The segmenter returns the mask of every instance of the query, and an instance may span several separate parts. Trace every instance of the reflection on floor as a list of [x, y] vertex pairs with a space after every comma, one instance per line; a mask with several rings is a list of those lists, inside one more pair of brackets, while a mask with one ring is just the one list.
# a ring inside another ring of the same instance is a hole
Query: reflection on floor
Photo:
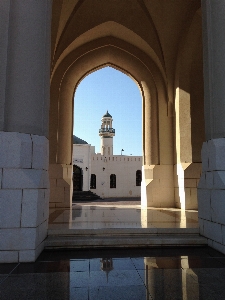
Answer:
[[194, 210], [185, 211], [173, 208], [141, 208], [140, 201], [136, 201], [119, 199], [117, 201], [113, 200], [106, 202], [101, 201], [97, 202], [77, 203], [73, 204], [72, 210], [66, 209], [62, 209], [50, 210], [49, 229], [83, 229], [118, 228], [198, 228], [198, 212]]
[[113, 199], [107, 199], [107, 201], [74, 203], [72, 209], [56, 209], [50, 211], [48, 237], [45, 241], [45, 247], [46, 249], [102, 247], [137, 247], [172, 246], [207, 245], [207, 240], [199, 235], [198, 220], [198, 212], [194, 210], [187, 211], [173, 208], [142, 208], [139, 201], [132, 199], [115, 198]]
[[44, 251], [35, 263], [0, 264], [0, 300], [25, 299], [40, 300], [59, 299], [95, 300], [116, 300], [121, 299], [125, 300], [172, 299], [188, 299], [192, 300], [199, 299], [205, 300], [212, 299], [219, 300], [225, 299], [225, 256], [208, 247], [199, 247], [197, 248], [189, 248], [129, 249], [95, 250], [51, 251]]

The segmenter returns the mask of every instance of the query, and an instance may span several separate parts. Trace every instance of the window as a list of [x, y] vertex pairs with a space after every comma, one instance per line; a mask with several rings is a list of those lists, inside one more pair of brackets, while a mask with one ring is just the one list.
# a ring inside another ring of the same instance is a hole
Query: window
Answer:
[[91, 174], [90, 187], [90, 189], [96, 189], [96, 175], [95, 174]]
[[115, 174], [111, 174], [110, 177], [110, 188], [116, 188], [116, 175]]
[[137, 170], [136, 173], [136, 186], [141, 186], [142, 176], [142, 171], [141, 170]]

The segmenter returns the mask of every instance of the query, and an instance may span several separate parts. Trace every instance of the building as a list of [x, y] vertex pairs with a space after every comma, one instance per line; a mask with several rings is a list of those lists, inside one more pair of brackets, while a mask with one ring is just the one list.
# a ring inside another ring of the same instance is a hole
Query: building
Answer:
[[0, 206], [0, 262], [34, 261], [43, 249], [48, 227], [48, 208], [70, 207], [72, 195], [72, 140], [73, 96], [79, 82], [90, 73], [106, 66], [110, 66], [130, 76], [140, 88], [143, 101], [142, 121], [143, 125], [142, 205], [158, 207], [179, 207], [185, 209], [198, 207], [200, 232], [207, 238], [210, 246], [225, 253], [225, 100], [225, 44], [224, 40], [225, 20], [225, 0], [184, 0], [180, 1], [168, 0], [76, 0], [40, 1], [34, 0], [14, 1], [6, 0], [0, 2], [0, 83]]
[[113, 155], [113, 136], [115, 136], [115, 130], [112, 125], [113, 120], [111, 115], [107, 112], [103, 115], [101, 127], [99, 130], [99, 135], [101, 139], [100, 147], [101, 153], [95, 153], [95, 148], [86, 142], [74, 136], [73, 151], [73, 189], [86, 191], [91, 190], [102, 198], [119, 197], [141, 197], [142, 163], [142, 156], [128, 156], [122, 155], [122, 150], [120, 155]]

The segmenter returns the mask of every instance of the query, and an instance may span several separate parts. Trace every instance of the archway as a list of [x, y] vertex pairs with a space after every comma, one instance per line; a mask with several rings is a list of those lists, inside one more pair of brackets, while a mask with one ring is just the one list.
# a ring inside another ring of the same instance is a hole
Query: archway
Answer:
[[73, 191], [82, 191], [83, 183], [83, 173], [81, 168], [75, 165], [73, 165]]
[[[59, 168], [67, 168], [66, 175], [70, 169], [71, 157], [71, 147], [72, 113], [73, 105], [72, 100], [77, 84], [87, 75], [96, 70], [105, 66], [111, 66], [119, 70], [132, 77], [138, 85], [141, 91], [143, 99], [143, 110], [142, 114], [143, 118], [143, 169], [144, 179], [142, 189], [142, 204], [145, 206], [149, 205], [156, 206], [174, 206], [173, 177], [172, 126], [172, 120], [168, 109], [168, 105], [163, 76], [160, 75], [159, 69], [154, 78], [150, 70], [158, 68], [154, 62], [142, 52], [129, 44], [123, 42], [124, 50], [121, 46], [121, 41], [115, 38], [107, 37], [85, 45], [86, 54], [80, 57], [76, 57], [77, 52], [71, 53], [56, 71], [52, 80], [51, 96], [50, 117], [52, 120], [50, 123], [50, 163], [55, 162]], [[152, 180], [161, 176], [162, 185], [157, 194], [152, 191], [159, 187], [159, 180]], [[65, 206], [70, 206], [70, 199], [64, 200]], [[59, 76], [60, 72], [63, 76], [61, 80]], [[164, 182], [167, 181], [166, 188]]]

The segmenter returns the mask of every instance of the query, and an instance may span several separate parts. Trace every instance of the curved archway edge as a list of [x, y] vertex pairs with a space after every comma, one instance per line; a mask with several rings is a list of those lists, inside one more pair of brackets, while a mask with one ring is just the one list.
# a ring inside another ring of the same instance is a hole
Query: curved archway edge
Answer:
[[[65, 165], [67, 170], [66, 174], [71, 172], [70, 167], [72, 155], [72, 145], [71, 141], [73, 122], [73, 97], [77, 86], [82, 79], [92, 72], [109, 65], [123, 72], [134, 80], [138, 85], [141, 91], [143, 102], [142, 117], [143, 115], [143, 160], [145, 177], [149, 177], [143, 186], [152, 186], [152, 180], [154, 176], [154, 170], [161, 165], [173, 166], [173, 156], [172, 151], [166, 151], [163, 145], [170, 144], [169, 149], [172, 149], [172, 139], [170, 138], [172, 134], [172, 124], [171, 119], [168, 115], [166, 89], [162, 77], [151, 59], [146, 57], [138, 52], [136, 48], [130, 47], [123, 49], [115, 43], [116, 39], [104, 39], [105, 44], [98, 44], [104, 42], [98, 40], [90, 50], [90, 44], [84, 46], [85, 51], [80, 52], [81, 49], [70, 54], [59, 66], [52, 79], [51, 90], [50, 117], [50, 164]], [[171, 173], [171, 167], [170, 170], [166, 172]], [[171, 200], [173, 198], [171, 190]], [[145, 192], [145, 199], [147, 197]]]

